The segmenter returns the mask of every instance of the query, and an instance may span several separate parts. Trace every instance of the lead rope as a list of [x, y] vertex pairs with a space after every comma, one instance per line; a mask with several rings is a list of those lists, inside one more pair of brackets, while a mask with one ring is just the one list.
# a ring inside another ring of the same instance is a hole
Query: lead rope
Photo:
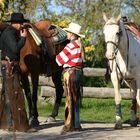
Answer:
[[[114, 60], [115, 60], [116, 65], [122, 78], [121, 86], [125, 82], [125, 83], [130, 88], [129, 84], [128, 84], [128, 82], [125, 80], [125, 77], [123, 75], [118, 64], [116, 59], [116, 56]], [[118, 52], [118, 48], [115, 50], [115, 56], [117, 55]], [[128, 67], [128, 61], [127, 61], [127, 67]], [[117, 77], [118, 77], [118, 74], [117, 74]], [[127, 60], [128, 60], [128, 59]]]
[[115, 62], [118, 69], [122, 78], [121, 86], [122, 85], [124, 81], [126, 85], [130, 88], [130, 87], [128, 83], [125, 79], [125, 78], [122, 73], [118, 64], [117, 63], [116, 59], [115, 57]]

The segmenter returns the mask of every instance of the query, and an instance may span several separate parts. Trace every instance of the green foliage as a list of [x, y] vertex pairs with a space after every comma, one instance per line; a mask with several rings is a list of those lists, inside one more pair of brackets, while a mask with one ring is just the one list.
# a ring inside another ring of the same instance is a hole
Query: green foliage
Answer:
[[12, 11], [12, 10], [8, 8], [9, 4], [15, 0], [1, 0], [0, 3], [0, 22], [4, 21], [4, 19], [5, 21], [8, 16]]
[[103, 78], [97, 77], [85, 77], [84, 80], [84, 86], [87, 87], [106, 87], [107, 86], [107, 82], [106, 84], [104, 77]]
[[[118, 16], [121, 11], [123, 16], [127, 16], [129, 21], [133, 21], [138, 24], [140, 23], [140, 13], [139, 15], [140, 8], [140, 4], [139, 0], [116, 0], [118, 1], [110, 0], [94, 0], [96, 1], [88, 0], [76, 0], [72, 1], [56, 0], [22, 0], [1, 0], [0, 3], [0, 21], [6, 20], [12, 11], [13, 12], [23, 12], [28, 20], [29, 18], [32, 23], [42, 19], [49, 18], [52, 22], [54, 24], [58, 25], [62, 27], [67, 27], [70, 22], [78, 22], [82, 27], [81, 33], [86, 35], [84, 36], [86, 36], [82, 41], [83, 46], [85, 50], [86, 66], [89, 67], [106, 67], [106, 63], [105, 52], [106, 51], [103, 33], [102, 32], [104, 24], [104, 21], [102, 16], [102, 12], [106, 12], [107, 15], [111, 17], [112, 16]], [[57, 12], [60, 11], [62, 12]], [[91, 49], [86, 49], [89, 48]]]
[[[102, 30], [104, 23], [102, 16], [102, 12], [106, 12], [109, 16], [118, 16], [119, 13], [122, 12], [122, 14], [128, 16], [128, 19], [131, 20], [135, 21], [136, 23], [140, 23], [140, 15], [139, 13], [140, 9], [140, 5], [139, 0], [131, 1], [133, 0], [120, 0], [116, 1], [112, 0], [97, 0], [99, 1], [82, 0], [68, 1], [56, 0], [50, 1], [52, 0], [30, 0], [32, 1], [24, 0], [4, 0], [0, 3], [0, 7], [1, 21], [7, 18], [7, 17], [12, 11], [23, 12], [30, 21], [35, 22], [41, 19], [47, 18], [51, 19], [52, 23], [56, 24], [60, 24], [61, 21], [66, 21], [64, 22], [68, 24], [63, 24], [66, 26], [71, 22], [78, 22], [82, 27], [82, 33], [86, 35], [86, 38], [82, 40], [84, 48], [89, 47], [94, 48], [94, 52], [86, 52], [87, 62], [87, 66], [96, 67], [104, 67], [105, 59], [105, 49], [104, 38], [102, 32]], [[60, 8], [58, 9], [62, 13], [59, 13], [57, 7], [55, 11], [54, 6], [55, 5]]]

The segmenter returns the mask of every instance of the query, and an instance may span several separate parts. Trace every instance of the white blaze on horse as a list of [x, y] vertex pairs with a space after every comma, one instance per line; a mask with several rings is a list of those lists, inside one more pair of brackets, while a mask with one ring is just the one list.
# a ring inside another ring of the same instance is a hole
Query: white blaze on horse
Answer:
[[123, 80], [124, 81], [130, 89], [130, 91], [132, 94], [132, 98], [131, 115], [130, 122], [131, 126], [137, 126], [138, 122], [137, 114], [137, 103], [140, 107], [140, 34], [137, 27], [134, 23], [127, 22], [123, 22], [122, 17], [121, 19], [121, 14], [116, 18], [112, 18], [108, 19], [104, 12], [103, 17], [106, 23], [105, 24], [103, 30], [104, 36], [105, 34], [106, 50], [106, 56], [109, 61], [109, 65], [111, 73], [111, 80], [113, 84], [114, 88], [115, 95], [116, 113], [116, 120], [115, 129], [121, 129], [122, 127], [122, 122], [121, 103], [120, 84]]

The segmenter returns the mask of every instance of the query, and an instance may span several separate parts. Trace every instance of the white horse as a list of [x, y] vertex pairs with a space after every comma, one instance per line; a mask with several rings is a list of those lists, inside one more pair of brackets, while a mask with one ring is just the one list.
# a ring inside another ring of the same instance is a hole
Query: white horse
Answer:
[[108, 19], [104, 12], [103, 17], [105, 21], [105, 25], [103, 29], [103, 32], [105, 36], [106, 48], [106, 56], [109, 61], [109, 65], [111, 73], [111, 80], [113, 84], [114, 88], [115, 95], [116, 113], [116, 120], [115, 129], [121, 129], [122, 127], [122, 119], [121, 106], [121, 102], [120, 85], [121, 81], [124, 81], [130, 89], [130, 91], [132, 94], [131, 117], [130, 122], [131, 126], [137, 126], [138, 122], [138, 119], [136, 115], [137, 109], [137, 103], [140, 107], [140, 40], [135, 34], [130, 31], [128, 27], [121, 19], [121, 14], [116, 18], [112, 18]]

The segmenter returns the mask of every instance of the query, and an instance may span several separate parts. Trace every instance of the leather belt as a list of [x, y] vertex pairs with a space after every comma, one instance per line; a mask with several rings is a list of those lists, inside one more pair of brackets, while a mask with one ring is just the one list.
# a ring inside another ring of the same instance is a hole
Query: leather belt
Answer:
[[63, 68], [63, 71], [67, 71], [71, 69], [77, 70], [81, 70], [83, 68], [73, 66], [71, 67], [67, 67]]

